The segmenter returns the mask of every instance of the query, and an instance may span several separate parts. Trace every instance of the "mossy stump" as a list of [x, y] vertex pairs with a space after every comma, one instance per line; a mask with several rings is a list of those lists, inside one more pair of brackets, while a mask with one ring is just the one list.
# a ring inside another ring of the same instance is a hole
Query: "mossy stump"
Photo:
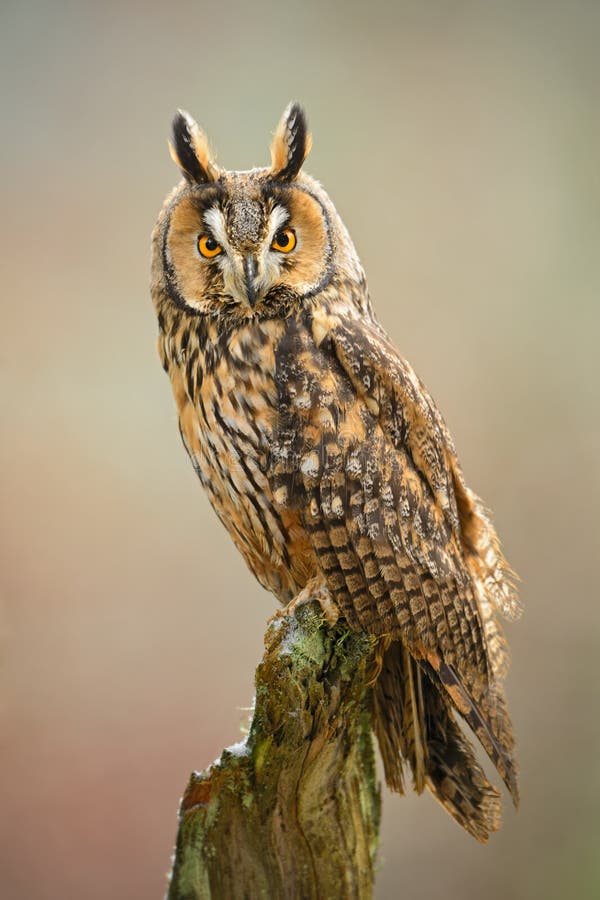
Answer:
[[368, 679], [374, 643], [367, 636], [350, 632], [341, 620], [334, 628], [327, 625], [316, 602], [311, 601], [272, 621], [265, 636], [266, 651], [256, 673], [256, 700], [248, 739], [223, 751], [220, 760], [202, 772], [192, 774], [181, 803], [175, 854], [167, 900], [248, 900], [290, 898], [301, 900], [365, 900], [372, 896], [380, 808], [370, 724]]

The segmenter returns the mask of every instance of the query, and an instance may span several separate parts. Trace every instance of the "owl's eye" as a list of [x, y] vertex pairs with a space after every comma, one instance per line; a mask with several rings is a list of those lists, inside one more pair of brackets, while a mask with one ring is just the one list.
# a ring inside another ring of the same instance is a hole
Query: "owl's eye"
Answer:
[[205, 234], [201, 234], [198, 239], [198, 249], [201, 255], [206, 258], [213, 258], [219, 255], [223, 252], [222, 248], [212, 236]]
[[294, 231], [288, 227], [277, 232], [271, 244], [271, 249], [284, 253], [289, 253], [296, 247], [296, 237]]

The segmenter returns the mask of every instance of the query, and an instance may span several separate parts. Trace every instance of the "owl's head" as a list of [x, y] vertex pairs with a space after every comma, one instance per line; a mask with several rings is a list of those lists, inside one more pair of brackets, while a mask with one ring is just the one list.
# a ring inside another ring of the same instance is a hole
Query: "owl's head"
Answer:
[[244, 319], [274, 315], [281, 309], [317, 296], [329, 286], [336, 275], [360, 282], [364, 276], [348, 234], [322, 186], [300, 171], [312, 144], [303, 109], [294, 103], [287, 107], [271, 141], [271, 166], [244, 171], [226, 171], [218, 167], [212, 157], [206, 137], [189, 114], [179, 111], [174, 120], [171, 155], [184, 177], [167, 199], [154, 232], [154, 290], [178, 307], [199, 315], [217, 316], [225, 312]]

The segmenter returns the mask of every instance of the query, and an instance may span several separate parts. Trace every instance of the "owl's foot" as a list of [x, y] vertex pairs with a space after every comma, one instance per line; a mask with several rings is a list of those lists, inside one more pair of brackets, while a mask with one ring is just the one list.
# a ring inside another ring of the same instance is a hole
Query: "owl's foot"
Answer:
[[295, 613], [297, 609], [306, 603], [313, 601], [317, 601], [323, 613], [325, 619], [329, 627], [334, 627], [340, 616], [339, 610], [334, 603], [329, 591], [320, 579], [316, 577], [309, 580], [306, 586], [282, 609], [277, 611], [271, 619], [278, 618], [282, 616]]

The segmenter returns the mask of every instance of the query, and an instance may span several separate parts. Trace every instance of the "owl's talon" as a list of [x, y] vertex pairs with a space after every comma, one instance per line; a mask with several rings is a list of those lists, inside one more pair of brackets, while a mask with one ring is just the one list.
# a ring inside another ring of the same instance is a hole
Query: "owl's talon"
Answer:
[[336, 625], [340, 615], [339, 611], [334, 603], [329, 591], [321, 581], [317, 579], [311, 579], [308, 583], [286, 606], [279, 610], [277, 610], [271, 618], [271, 621], [282, 616], [295, 615], [298, 609], [305, 604], [314, 601], [318, 603], [328, 626], [332, 628]]

